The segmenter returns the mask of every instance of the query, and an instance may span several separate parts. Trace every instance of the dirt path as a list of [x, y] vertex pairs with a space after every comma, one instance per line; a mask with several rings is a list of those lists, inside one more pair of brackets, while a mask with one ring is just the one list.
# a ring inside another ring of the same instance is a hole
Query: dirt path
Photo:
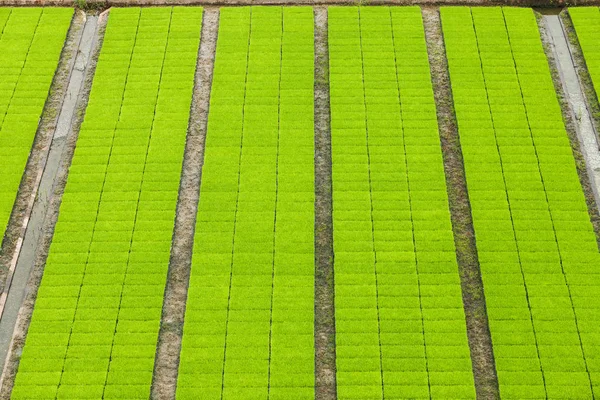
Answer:
[[215, 8], [204, 8], [201, 37], [189, 125], [176, 216], [170, 265], [163, 307], [153, 378], [151, 397], [157, 399], [171, 399], [175, 398], [184, 321], [190, 275], [196, 218], [198, 206], [208, 115], [219, 21], [219, 10]]
[[315, 363], [316, 399], [323, 400], [336, 400], [335, 326], [334, 293], [332, 203], [330, 110], [329, 97], [329, 66], [327, 12], [326, 7], [318, 7], [314, 9], [315, 21], [315, 182], [315, 255], [316, 259], [315, 272]]
[[436, 103], [438, 114], [438, 122], [444, 161], [453, 229], [461, 282], [469, 343], [477, 394], [478, 399], [499, 399], [499, 390], [493, 350], [487, 315], [484, 290], [480, 270], [461, 148], [453, 101], [440, 17], [438, 8], [429, 7], [422, 10], [424, 22]]

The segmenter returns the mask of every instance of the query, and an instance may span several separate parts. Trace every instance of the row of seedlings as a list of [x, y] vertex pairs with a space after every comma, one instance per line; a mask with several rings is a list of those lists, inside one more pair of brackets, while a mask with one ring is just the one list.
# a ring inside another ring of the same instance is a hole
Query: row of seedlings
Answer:
[[337, 381], [339, 399], [430, 398], [475, 398], [475, 392], [447, 194], [433, 92], [421, 13], [419, 7], [331, 7], [329, 11], [329, 33], [333, 175], [333, 215], [335, 266], [335, 293]]
[[66, 8], [0, 8], [0, 171], [2, 175], [0, 182], [0, 236], [3, 236], [11, 214], [25, 167], [32, 147], [41, 114], [43, 110], [74, 10]]
[[598, 45], [600, 42], [600, 7], [579, 7], [569, 9], [569, 14], [573, 22], [577, 35], [580, 44], [582, 49], [588, 71], [595, 87], [598, 98], [600, 98], [600, 46]]
[[171, 243], [192, 92], [202, 13], [200, 8], [174, 8], [112, 9], [94, 79], [85, 118], [79, 136], [60, 210], [59, 216], [12, 394], [12, 399], [149, 398]]
[[454, 8], [441, 9], [451, 80], [468, 185], [501, 396], [506, 399], [545, 398], [593, 398], [592, 390], [598, 397], [599, 367], [598, 348], [600, 275], [597, 268], [600, 258], [568, 139], [533, 11], [529, 9], [503, 8]]
[[200, 195], [177, 390], [177, 399], [197, 399], [200, 392], [206, 398], [249, 399], [314, 399], [314, 123], [313, 118], [314, 42], [312, 9], [303, 7], [243, 7], [221, 9], [220, 21]]

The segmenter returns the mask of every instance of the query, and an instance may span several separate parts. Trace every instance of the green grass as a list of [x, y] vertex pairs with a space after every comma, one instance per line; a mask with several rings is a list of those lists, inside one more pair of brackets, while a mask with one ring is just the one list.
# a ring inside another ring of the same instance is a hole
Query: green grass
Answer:
[[[421, 13], [418, 7], [331, 7], [329, 11], [329, 32], [333, 173], [333, 211], [335, 274], [337, 392], [340, 399], [422, 398], [475, 398], [475, 393], [455, 251], [450, 219], [436, 115]], [[453, 367], [451, 375], [441, 371], [445, 363]], [[435, 335], [444, 335], [446, 340], [442, 342]]]
[[[573, 157], [534, 15], [531, 10], [510, 8], [448, 8], [442, 8], [442, 21], [470, 199], [500, 388], [502, 398], [558, 397], [566, 398], [574, 394], [582, 398], [592, 397], [591, 386], [595, 384], [593, 364], [587, 364], [593, 357], [581, 350], [590, 345], [597, 328], [590, 331], [581, 324], [594, 319], [577, 298], [595, 296], [599, 287], [596, 275], [587, 273], [599, 260], [594, 234], [577, 174]], [[583, 273], [589, 278], [588, 285], [583, 288], [578, 282]]]
[[314, 65], [313, 9], [306, 7], [243, 7], [221, 9], [216, 56], [192, 264], [177, 390], [178, 399], [197, 399], [200, 392], [207, 398], [247, 399], [252, 398], [305, 399], [314, 397], [314, 159], [313, 85]]
[[[188, 117], [191, 100], [202, 13], [202, 8], [178, 8], [112, 9], [97, 68], [86, 116], [81, 129], [42, 283], [40, 287], [12, 398], [30, 398], [38, 393], [40, 398], [145, 398], [149, 396], [168, 265]], [[45, 352], [49, 342], [55, 351]]]

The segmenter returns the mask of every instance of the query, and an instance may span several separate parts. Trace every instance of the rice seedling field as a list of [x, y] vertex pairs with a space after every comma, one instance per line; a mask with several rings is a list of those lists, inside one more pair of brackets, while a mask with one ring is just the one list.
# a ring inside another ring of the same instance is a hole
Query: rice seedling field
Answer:
[[60, 8], [0, 8], [0, 165], [2, 177], [0, 184], [0, 233], [3, 237], [10, 218], [41, 115], [59, 59], [73, 13], [72, 9]]
[[[111, 8], [95, 35], [99, 40], [80, 124], [74, 128], [66, 182], [55, 180], [56, 211], [48, 210], [47, 256], [40, 238], [39, 263], [41, 282], [26, 289], [36, 295], [33, 310], [21, 309], [26, 325], [22, 340], [16, 339], [3, 378], [3, 392], [11, 399], [329, 399], [593, 399], [600, 396], [600, 288], [598, 236], [591, 221], [598, 212], [587, 194], [575, 135], [562, 118], [567, 110], [559, 101], [553, 61], [546, 56], [548, 44], [532, 8], [439, 6], [433, 22], [420, 7], [380, 6], [339, 6], [141, 7]], [[0, 8], [0, 162], [2, 166], [0, 224], [6, 229], [32, 145], [65, 41], [73, 33], [72, 8]], [[592, 81], [600, 86], [600, 8], [569, 9]], [[173, 275], [176, 241], [189, 233], [186, 277]], [[182, 212], [185, 174], [197, 174], [193, 215]], [[333, 276], [320, 278], [319, 251], [329, 245], [333, 252]], [[471, 283], [485, 295], [485, 307], [475, 317], [469, 312]], [[332, 309], [329, 340], [314, 322], [328, 306]], [[442, 99], [437, 67], [442, 61], [451, 93]], [[434, 53], [429, 41], [436, 29], [443, 37], [444, 53]], [[323, 211], [317, 203], [329, 209], [332, 228], [315, 228]], [[332, 304], [315, 294], [318, 284], [330, 291]], [[462, 251], [477, 268], [469, 273], [458, 254]], [[327, 102], [316, 101], [316, 86], [326, 87]], [[482, 361], [477, 344], [486, 342], [491, 356]], [[331, 181], [332, 192], [322, 193], [314, 182]], [[470, 235], [477, 248], [464, 250], [462, 235]], [[185, 299], [171, 308], [166, 306], [176, 291]], [[441, 115], [441, 101], [452, 105], [453, 116]], [[449, 132], [459, 145], [454, 151], [442, 131]], [[169, 373], [169, 384], [161, 386], [156, 375]], [[458, 231], [456, 221], [467, 221], [470, 232]], [[473, 329], [472, 317], [485, 322], [480, 330]], [[466, 194], [457, 187], [457, 177], [466, 181]], [[168, 348], [169, 363], [165, 367], [161, 346]], [[194, 171], [188, 171], [192, 157], [200, 158]], [[448, 167], [452, 158], [460, 161], [460, 170]], [[326, 10], [326, 29], [316, 20]], [[331, 165], [331, 174], [318, 168], [323, 162]], [[193, 219], [184, 233], [181, 218]], [[335, 361], [325, 367], [319, 363], [328, 357]], [[209, 110], [198, 109], [204, 97]], [[459, 200], [467, 212], [451, 205]]]

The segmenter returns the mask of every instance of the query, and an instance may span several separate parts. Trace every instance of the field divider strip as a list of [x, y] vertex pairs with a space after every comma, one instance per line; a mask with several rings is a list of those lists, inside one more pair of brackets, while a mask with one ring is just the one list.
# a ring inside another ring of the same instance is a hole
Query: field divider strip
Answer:
[[184, 321], [190, 274], [192, 251], [204, 157], [204, 151], [214, 63], [216, 40], [218, 34], [219, 12], [217, 8], [205, 8], [203, 12], [201, 35], [189, 123], [178, 198], [170, 262], [165, 293], [152, 382], [152, 398], [175, 398]]
[[335, 306], [333, 236], [332, 203], [332, 168], [329, 75], [328, 26], [328, 12], [326, 7], [314, 7], [315, 31], [315, 87], [314, 91], [315, 117], [315, 364], [316, 400], [337, 400], [335, 333]]
[[273, 345], [272, 339], [273, 333], [273, 315], [275, 288], [275, 277], [277, 226], [277, 214], [279, 194], [279, 162], [280, 148], [281, 126], [281, 87], [283, 63], [284, 16], [283, 8], [281, 8], [281, 24], [279, 69], [278, 92], [278, 108], [277, 139], [276, 150], [275, 173], [275, 201], [274, 208], [273, 231], [273, 250], [272, 255], [273, 257], [272, 264], [270, 310], [269, 331], [269, 350], [268, 377], [267, 398], [270, 398], [271, 380], [272, 349]]
[[4, 31], [12, 13], [12, 7], [6, 17], [6, 21], [5, 19], [3, 26], [2, 24], [2, 29], [0, 31], [0, 39], [1, 39], [4, 33]]
[[463, 158], [449, 74], [445, 45], [438, 8], [422, 8], [422, 12], [429, 57], [437, 114], [451, 218], [460, 276], [464, 308], [477, 397], [499, 399], [499, 386], [487, 313], [484, 289], [481, 274]]

